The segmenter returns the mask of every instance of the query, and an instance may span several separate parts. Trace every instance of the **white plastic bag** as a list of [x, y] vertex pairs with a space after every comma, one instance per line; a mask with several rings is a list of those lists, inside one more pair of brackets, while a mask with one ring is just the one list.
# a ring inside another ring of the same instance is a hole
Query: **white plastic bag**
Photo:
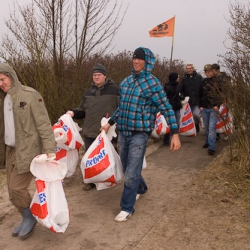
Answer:
[[193, 137], [191, 136], [196, 136], [196, 131], [195, 124], [192, 113], [191, 108], [188, 102], [188, 99], [186, 99], [181, 103], [183, 104], [181, 109], [180, 110], [180, 123], [179, 134], [184, 136], [188, 136]]
[[56, 150], [56, 159], [58, 162], [62, 162], [66, 164], [67, 166], [67, 172], [65, 177], [67, 178], [71, 176], [75, 173], [77, 165], [78, 165], [79, 159], [79, 154], [78, 149], [74, 149], [68, 150], [62, 149], [57, 147]]
[[117, 153], [104, 130], [97, 137], [95, 141], [93, 142], [84, 155], [81, 161], [81, 165], [80, 165], [83, 177], [84, 183], [105, 183], [105, 185], [98, 185], [96, 186], [105, 186], [110, 187], [120, 182], [123, 177], [122, 166], [119, 155]]
[[156, 138], [160, 138], [160, 137], [165, 135], [166, 134], [170, 133], [170, 129], [163, 115], [162, 116], [160, 112], [158, 112], [156, 118], [155, 122], [155, 126], [151, 134], [152, 137]]
[[64, 233], [68, 227], [69, 221], [69, 211], [63, 188], [61, 181], [57, 181], [49, 182], [36, 179], [36, 190], [33, 197], [30, 207], [31, 211], [33, 215], [40, 224], [47, 228], [56, 233]]
[[63, 188], [62, 184], [62, 180], [67, 172], [67, 168], [66, 164], [61, 162], [59, 163], [53, 160], [46, 160], [43, 154], [38, 156], [32, 160], [30, 169], [33, 175], [37, 177], [36, 180], [36, 190], [32, 199], [30, 206], [31, 211], [33, 215], [40, 224], [48, 228], [52, 231], [57, 233], [61, 232], [64, 233], [68, 226], [69, 222], [69, 212], [68, 205]]
[[79, 149], [84, 143], [82, 138], [79, 132], [81, 129], [78, 125], [78, 124], [74, 122], [70, 115], [66, 114], [65, 114], [59, 118], [58, 122], [53, 125], [52, 128], [54, 132], [55, 138], [57, 142], [57, 146], [64, 149], [68, 150], [73, 149]]
[[226, 135], [234, 133], [233, 132], [233, 118], [231, 114], [228, 110], [226, 106], [227, 105], [222, 104], [219, 109], [219, 112], [218, 121], [216, 125], [216, 132], [219, 133], [226, 134]]
[[[110, 127], [107, 133], [107, 135], [110, 141], [114, 138], [112, 137], [117, 137], [117, 135], [115, 131], [116, 127], [116, 124], [114, 124], [114, 125]], [[107, 118], [103, 117], [101, 121], [101, 126], [103, 126], [109, 122], [107, 121], [111, 118]]]
[[38, 178], [44, 181], [48, 181], [50, 182], [64, 179], [67, 172], [67, 167], [65, 163], [54, 160], [48, 159], [46, 154], [42, 154], [37, 156], [32, 160], [32, 161], [30, 165], [30, 170], [33, 175]]
[[79, 132], [81, 129], [78, 125], [78, 124], [74, 122], [70, 115], [66, 114], [65, 114], [59, 118], [58, 122], [53, 125], [52, 128], [54, 132], [55, 139], [57, 143], [56, 155], [56, 159], [58, 162], [62, 162], [66, 163], [68, 170], [66, 176], [66, 177], [70, 177], [71, 176], [75, 173], [77, 165], [79, 160], [79, 156], [78, 151], [80, 147], [84, 145], [84, 143], [81, 136]]

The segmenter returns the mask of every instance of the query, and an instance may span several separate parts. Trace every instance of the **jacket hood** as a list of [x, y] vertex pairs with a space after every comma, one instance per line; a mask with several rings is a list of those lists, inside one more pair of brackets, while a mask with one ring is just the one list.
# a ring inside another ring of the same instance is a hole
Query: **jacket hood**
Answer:
[[[145, 63], [143, 71], [147, 74], [151, 73], [154, 67], [156, 60], [154, 55], [151, 50], [150, 50], [147, 48], [141, 47], [136, 48], [138, 49], [140, 48], [144, 50], [145, 54]], [[134, 67], [131, 72], [135, 74]]]
[[13, 93], [11, 92], [15, 91], [16, 87], [20, 86], [21, 84], [18, 79], [17, 75], [14, 69], [9, 65], [5, 63], [0, 63], [0, 73], [4, 74], [10, 77], [11, 79], [12, 84], [10, 89], [9, 89], [7, 93]]

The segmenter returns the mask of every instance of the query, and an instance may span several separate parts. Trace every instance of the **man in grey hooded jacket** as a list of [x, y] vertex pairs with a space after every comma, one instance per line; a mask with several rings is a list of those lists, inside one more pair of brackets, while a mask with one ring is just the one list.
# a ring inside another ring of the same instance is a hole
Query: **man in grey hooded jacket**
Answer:
[[0, 129], [5, 131], [1, 134], [0, 143], [6, 145], [1, 145], [1, 148], [5, 146], [6, 150], [5, 157], [5, 163], [7, 179], [7, 183], [9, 194], [9, 198], [12, 203], [18, 210], [21, 214], [23, 218], [19, 226], [13, 230], [12, 234], [13, 238], [18, 236], [23, 239], [29, 236], [36, 224], [36, 220], [31, 213], [30, 209], [31, 197], [28, 190], [29, 185], [33, 178], [30, 168], [30, 164], [34, 157], [42, 153], [46, 153], [49, 158], [55, 156], [56, 144], [50, 120], [42, 97], [35, 89], [22, 85], [19, 81], [15, 71], [12, 67], [4, 63], [0, 63], [0, 90], [1, 88], [0, 102], [1, 118], [4, 122], [4, 126]]

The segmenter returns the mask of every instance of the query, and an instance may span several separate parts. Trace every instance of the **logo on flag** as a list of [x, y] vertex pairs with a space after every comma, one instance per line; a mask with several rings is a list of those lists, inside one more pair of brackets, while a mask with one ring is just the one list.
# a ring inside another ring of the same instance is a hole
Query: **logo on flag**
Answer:
[[175, 17], [172, 18], [156, 26], [149, 31], [150, 38], [151, 37], [156, 37], [160, 38], [161, 37], [170, 36], [170, 37], [174, 35], [174, 31]]

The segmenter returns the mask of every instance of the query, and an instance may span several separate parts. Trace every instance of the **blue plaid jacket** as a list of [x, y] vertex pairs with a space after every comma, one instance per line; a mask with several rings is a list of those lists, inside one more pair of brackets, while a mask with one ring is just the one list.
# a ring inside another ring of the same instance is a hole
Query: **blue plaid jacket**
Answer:
[[151, 72], [155, 64], [155, 58], [153, 54], [149, 49], [141, 47], [145, 53], [145, 65], [143, 70], [139, 74], [135, 74], [134, 69], [132, 69], [132, 74], [125, 78], [120, 84], [120, 99], [118, 107], [111, 117], [112, 121], [117, 123], [117, 129], [126, 136], [130, 136], [134, 132], [142, 132], [151, 133], [154, 128], [155, 121], [157, 112], [160, 112], [165, 118], [171, 130], [172, 135], [178, 133], [178, 127], [176, 123], [174, 111], [169, 103], [162, 85], [160, 82]]

